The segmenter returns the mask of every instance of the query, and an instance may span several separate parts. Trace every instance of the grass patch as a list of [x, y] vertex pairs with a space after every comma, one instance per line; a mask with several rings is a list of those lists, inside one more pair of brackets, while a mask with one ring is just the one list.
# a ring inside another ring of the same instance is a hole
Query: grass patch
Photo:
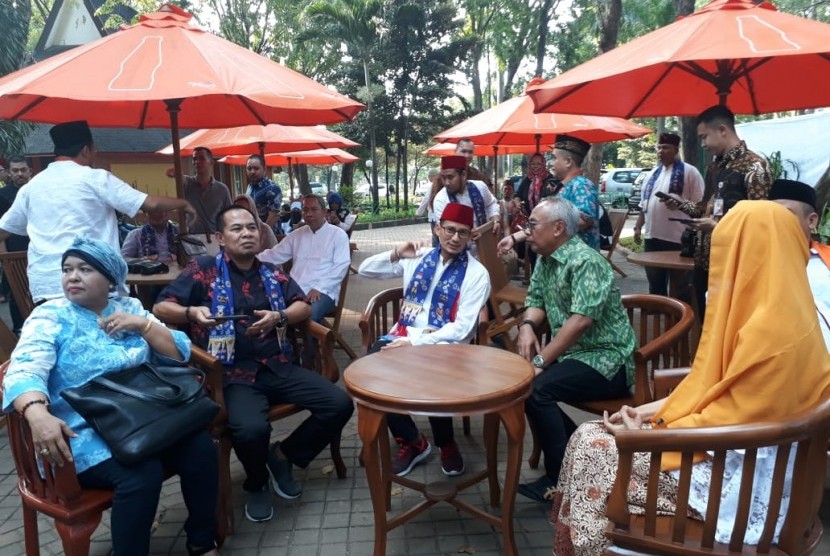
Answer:
[[643, 243], [638, 244], [635, 242], [633, 237], [627, 237], [625, 238], [620, 238], [619, 245], [624, 247], [628, 249], [633, 252], [639, 253], [643, 252]]
[[415, 216], [416, 207], [411, 207], [407, 210], [396, 211], [392, 209], [381, 208], [380, 212], [372, 215], [370, 207], [367, 207], [365, 211], [361, 210], [358, 215], [358, 222], [365, 223], [400, 220], [412, 218]]

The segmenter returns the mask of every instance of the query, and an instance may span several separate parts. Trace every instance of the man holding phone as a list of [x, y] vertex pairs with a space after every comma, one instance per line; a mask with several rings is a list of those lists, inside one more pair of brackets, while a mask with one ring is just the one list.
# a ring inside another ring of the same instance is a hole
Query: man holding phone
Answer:
[[[644, 250], [648, 252], [659, 251], [680, 251], [680, 237], [687, 225], [679, 219], [687, 215], [670, 207], [665, 202], [673, 194], [693, 203], [699, 202], [702, 198], [704, 190], [704, 181], [698, 170], [693, 166], [682, 161], [679, 157], [680, 136], [673, 133], [660, 133], [657, 146], [658, 165], [645, 179], [640, 206], [641, 210], [634, 228], [634, 239], [639, 245], [645, 236]], [[684, 272], [660, 268], [646, 267], [646, 273], [649, 284], [649, 293], [666, 296], [668, 292], [669, 277], [671, 272]]]

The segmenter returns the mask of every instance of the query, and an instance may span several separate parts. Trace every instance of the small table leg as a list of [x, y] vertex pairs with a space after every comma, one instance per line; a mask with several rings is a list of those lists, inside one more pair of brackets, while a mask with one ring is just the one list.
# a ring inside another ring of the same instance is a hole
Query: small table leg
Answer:
[[374, 556], [382, 556], [386, 555], [387, 527], [386, 529], [387, 494], [390, 490], [391, 484], [388, 474], [391, 471], [381, 464], [381, 449], [379, 437], [385, 433], [385, 414], [358, 403], [358, 433], [364, 447], [363, 451], [366, 473], [372, 502], [375, 525], [375, 533]]
[[521, 464], [525, 429], [524, 403], [518, 403], [502, 410], [499, 415], [507, 434], [508, 446], [501, 519], [502, 523], [502, 530], [505, 555], [510, 556], [518, 556], [514, 533], [513, 517]]
[[498, 479], [498, 456], [497, 452], [499, 436], [499, 414], [486, 414], [484, 417], [484, 438], [490, 495], [490, 505], [495, 508], [500, 506], [501, 495], [501, 491]]

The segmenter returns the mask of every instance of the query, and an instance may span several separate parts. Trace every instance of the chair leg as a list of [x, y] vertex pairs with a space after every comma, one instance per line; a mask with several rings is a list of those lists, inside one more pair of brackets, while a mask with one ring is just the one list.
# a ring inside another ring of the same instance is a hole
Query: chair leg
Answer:
[[620, 274], [622, 278], [623, 277], [627, 277], [627, 274], [621, 269], [613, 262], [611, 261], [609, 256], [609, 262], [611, 265], [613, 270]]
[[70, 524], [55, 520], [55, 527], [61, 539], [63, 549], [65, 556], [88, 556], [90, 545], [92, 535], [100, 523], [102, 516], [102, 512], [97, 512], [88, 514], [87, 519], [81, 522]]
[[39, 538], [37, 516], [37, 511], [23, 503], [22, 505], [24, 530], [25, 548], [26, 556], [40, 556], [39, 545]]
[[336, 473], [339, 479], [343, 479], [347, 477], [347, 468], [344, 462], [340, 451], [341, 435], [339, 434], [330, 441], [330, 451]]
[[219, 440], [219, 448], [218, 452], [219, 464], [219, 501], [217, 512], [219, 520], [218, 525], [218, 533], [217, 537], [222, 537], [222, 542], [226, 537], [234, 535], [234, 515], [230, 466], [230, 458], [232, 446], [231, 440], [228, 435], [223, 435]]
[[353, 349], [346, 343], [341, 334], [337, 331], [335, 331], [335, 343], [346, 352], [349, 357], [353, 360], [357, 359], [357, 356]]
[[464, 416], [462, 420], [463, 424], [463, 431], [465, 436], [470, 436], [471, 434], [471, 424], [470, 417], [468, 416]]
[[528, 418], [528, 422], [532, 435], [532, 447], [531, 454], [528, 459], [529, 467], [533, 469], [537, 469], [539, 465], [541, 454], [541, 449], [540, 445], [538, 441], [538, 437], [536, 429], [534, 423]]

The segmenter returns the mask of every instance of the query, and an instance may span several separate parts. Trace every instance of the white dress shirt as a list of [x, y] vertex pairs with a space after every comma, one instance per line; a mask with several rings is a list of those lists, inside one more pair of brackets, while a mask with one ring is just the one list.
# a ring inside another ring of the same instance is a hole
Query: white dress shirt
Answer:
[[119, 235], [116, 210], [133, 218], [147, 198], [147, 194], [133, 188], [107, 171], [88, 167], [67, 160], [53, 162], [21, 188], [12, 206], [0, 220], [0, 229], [19, 235], [28, 235], [31, 240], [28, 249], [28, 275], [32, 297], [36, 301], [64, 296], [61, 285], [61, 257], [76, 235], [85, 234], [110, 244], [116, 251], [120, 251]]
[[[489, 190], [484, 182], [476, 180], [468, 180], [466, 185], [468, 189], [471, 186], [477, 188], [481, 194], [484, 202], [486, 215], [487, 219], [500, 216], [500, 208], [496, 199]], [[450, 203], [450, 199], [446, 187], [437, 193], [433, 202], [434, 221], [439, 222], [446, 206]], [[466, 188], [464, 192], [456, 194], [456, 202], [468, 206], [473, 207], [469, 194]], [[478, 227], [486, 223], [475, 220], [474, 227]]]
[[[682, 211], [669, 209], [667, 205], [654, 194], [660, 192], [669, 193], [671, 176], [674, 164], [663, 167], [655, 183], [648, 201], [648, 206], [644, 216], [643, 234], [645, 238], [680, 243], [681, 236], [687, 225], [667, 219], [670, 217], [679, 218], [689, 218]], [[702, 199], [704, 191], [704, 181], [699, 171], [693, 166], [681, 161], [676, 161], [684, 164], [684, 184], [682, 198], [694, 202], [698, 202]], [[653, 173], [657, 171], [656, 167], [646, 178], [643, 184], [643, 193]], [[640, 201], [641, 210], [645, 208], [645, 198]]]
[[[429, 307], [434, 291], [443, 273], [449, 266], [450, 261], [444, 262], [440, 258], [432, 282], [426, 295], [424, 307], [417, 315], [413, 325], [407, 327], [408, 338], [413, 345], [420, 345], [444, 343], [467, 343], [474, 337], [481, 309], [485, 304], [490, 292], [490, 284], [489, 275], [485, 267], [470, 255], [467, 268], [460, 290], [455, 320], [430, 333], [423, 333], [429, 326]], [[381, 253], [364, 260], [359, 269], [359, 275], [375, 279], [386, 279], [402, 276], [404, 290], [408, 287], [415, 272], [422, 259], [432, 249], [423, 247], [418, 253], [418, 257], [402, 259], [395, 263], [390, 262], [392, 251]]]
[[820, 326], [828, 352], [830, 352], [830, 269], [815, 251], [811, 249], [811, 256], [807, 266], [807, 271], [808, 279], [816, 307]]
[[310, 226], [304, 226], [287, 235], [280, 243], [258, 255], [260, 261], [273, 264], [282, 264], [293, 259], [290, 275], [307, 294], [313, 289], [329, 297], [337, 303], [342, 281], [348, 271], [350, 260], [349, 240], [346, 234], [341, 228], [326, 222], [317, 232], [313, 232]]

